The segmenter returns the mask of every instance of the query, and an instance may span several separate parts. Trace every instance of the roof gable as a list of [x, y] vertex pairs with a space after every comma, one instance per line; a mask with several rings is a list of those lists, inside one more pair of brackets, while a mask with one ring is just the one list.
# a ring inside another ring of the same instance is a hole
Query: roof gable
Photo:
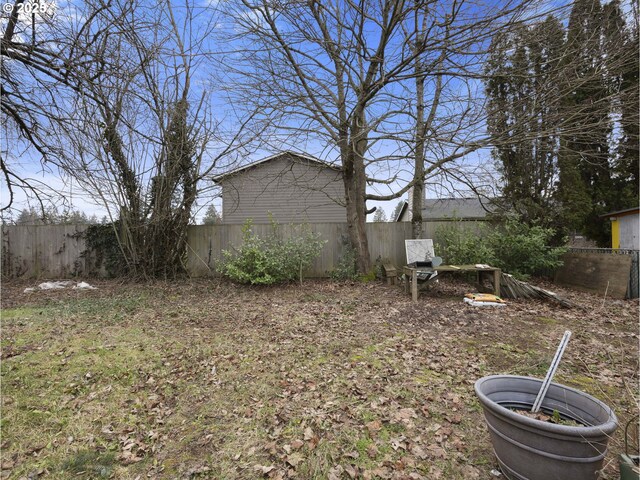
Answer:
[[312, 164], [337, 171], [341, 171], [340, 167], [327, 162], [323, 161], [311, 156], [290, 151], [284, 151], [265, 158], [234, 169], [228, 172], [212, 177], [212, 180], [217, 183], [232, 176], [240, 175], [249, 170], [260, 166], [266, 163], [276, 161], [282, 159], [287, 159], [293, 162], [298, 162], [308, 164]]

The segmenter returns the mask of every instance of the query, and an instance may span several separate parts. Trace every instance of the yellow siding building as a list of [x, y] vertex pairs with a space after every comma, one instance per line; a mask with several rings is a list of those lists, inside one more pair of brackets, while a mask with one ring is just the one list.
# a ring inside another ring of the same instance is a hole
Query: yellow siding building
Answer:
[[611, 220], [611, 249], [632, 249], [636, 250], [640, 249], [640, 207], [628, 209], [609, 213], [602, 216]]

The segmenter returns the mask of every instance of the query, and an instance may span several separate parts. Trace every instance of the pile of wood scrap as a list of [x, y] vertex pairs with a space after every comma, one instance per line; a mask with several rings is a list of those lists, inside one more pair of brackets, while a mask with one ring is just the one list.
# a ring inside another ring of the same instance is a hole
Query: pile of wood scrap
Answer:
[[518, 280], [508, 274], [502, 273], [501, 276], [500, 293], [502, 298], [510, 298], [514, 299], [518, 298], [539, 299], [555, 302], [566, 308], [574, 308], [576, 305], [552, 292], [543, 289], [529, 284], [523, 281]]

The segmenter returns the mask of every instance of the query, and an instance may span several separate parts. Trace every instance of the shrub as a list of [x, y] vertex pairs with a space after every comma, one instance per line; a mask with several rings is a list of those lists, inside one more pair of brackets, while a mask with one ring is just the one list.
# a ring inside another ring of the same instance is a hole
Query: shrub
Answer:
[[232, 251], [227, 250], [223, 251], [223, 259], [217, 269], [220, 273], [239, 283], [266, 285], [291, 281], [298, 279], [302, 283], [304, 271], [308, 268], [321, 251], [325, 242], [318, 235], [311, 232], [308, 227], [302, 227], [297, 236], [287, 239], [281, 239], [278, 233], [278, 224], [272, 221], [272, 232], [265, 239], [254, 234], [251, 229], [252, 222], [248, 220], [243, 227], [243, 244]]
[[436, 255], [443, 257], [444, 263], [458, 265], [484, 263], [489, 264], [496, 263], [494, 252], [487, 240], [487, 229], [483, 227], [477, 232], [463, 225], [461, 221], [455, 221], [445, 227], [438, 228], [436, 235], [436, 243], [435, 247]]
[[237, 249], [233, 251], [223, 250], [223, 259], [218, 268], [219, 273], [224, 275], [239, 283], [262, 284], [272, 284], [277, 282], [277, 266], [268, 250], [266, 242], [262, 239], [252, 234], [249, 223], [243, 229], [243, 244]]
[[528, 225], [515, 219], [508, 219], [491, 230], [483, 227], [477, 232], [464, 227], [458, 222], [449, 226], [438, 229], [436, 233], [436, 252], [449, 264], [472, 264], [481, 263], [496, 266], [520, 279], [526, 279], [531, 275], [545, 273], [560, 266], [562, 262], [560, 257], [567, 251], [565, 247], [551, 247], [550, 245], [556, 233], [554, 229]]
[[495, 266], [519, 278], [525, 279], [531, 275], [545, 273], [562, 265], [561, 256], [567, 251], [566, 247], [551, 247], [550, 245], [556, 233], [553, 228], [546, 228], [536, 225], [530, 226], [515, 219], [508, 219], [488, 235], [488, 242], [496, 257]]

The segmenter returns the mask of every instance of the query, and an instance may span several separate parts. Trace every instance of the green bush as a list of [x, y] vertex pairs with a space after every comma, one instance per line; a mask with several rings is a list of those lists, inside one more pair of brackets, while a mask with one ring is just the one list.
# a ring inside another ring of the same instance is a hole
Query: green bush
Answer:
[[436, 233], [436, 240], [435, 251], [438, 256], [442, 257], [445, 263], [456, 265], [475, 264], [479, 263], [488, 264], [496, 263], [494, 252], [487, 242], [487, 228], [480, 227], [479, 233], [465, 226], [461, 221], [456, 221], [445, 227], [440, 227]]
[[519, 278], [525, 279], [531, 275], [545, 273], [562, 265], [561, 257], [566, 251], [566, 247], [551, 247], [550, 244], [556, 233], [553, 228], [545, 228], [537, 225], [531, 226], [514, 219], [508, 219], [489, 234], [488, 239], [489, 245], [496, 257], [495, 266]]
[[494, 228], [481, 227], [477, 232], [462, 226], [460, 221], [436, 231], [436, 252], [449, 264], [473, 264], [480, 263], [495, 266], [521, 279], [525, 279], [532, 275], [545, 273], [562, 265], [561, 257], [566, 251], [565, 247], [551, 247], [550, 244], [556, 233], [553, 229], [536, 226], [530, 226], [515, 219], [508, 219]]
[[318, 235], [303, 227], [297, 236], [287, 239], [280, 239], [277, 223], [272, 222], [272, 232], [265, 239], [254, 234], [251, 229], [252, 222], [248, 220], [243, 227], [243, 244], [232, 251], [227, 250], [223, 251], [223, 259], [218, 268], [218, 272], [239, 283], [258, 285], [268, 285], [292, 281], [297, 279], [302, 283], [304, 271], [308, 268], [321, 251], [325, 242]]

